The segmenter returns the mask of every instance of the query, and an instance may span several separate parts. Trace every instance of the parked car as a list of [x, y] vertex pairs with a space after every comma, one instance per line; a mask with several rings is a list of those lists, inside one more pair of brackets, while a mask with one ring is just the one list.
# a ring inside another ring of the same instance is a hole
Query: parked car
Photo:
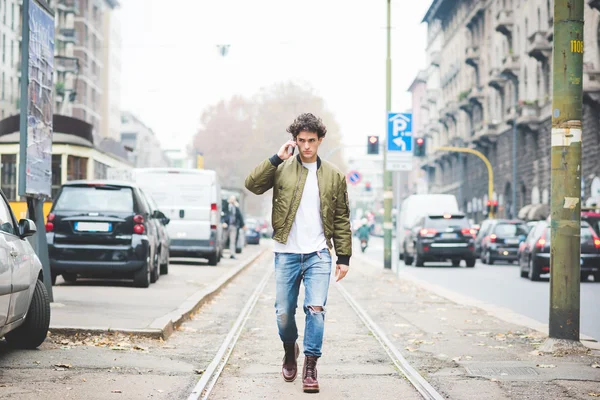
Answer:
[[169, 269], [170, 238], [168, 233], [167, 226], [170, 222], [170, 219], [166, 217], [163, 212], [159, 210], [152, 196], [146, 195], [148, 202], [151, 214], [158, 217], [150, 220], [155, 224], [159, 239], [159, 250], [158, 248], [159, 258], [160, 274], [168, 275]]
[[500, 219], [496, 220], [492, 220], [481, 241], [481, 258], [484, 263], [491, 265], [496, 261], [517, 262], [519, 245], [527, 236], [528, 230], [524, 223], [518, 220], [511, 220]]
[[0, 263], [0, 338], [4, 337], [9, 345], [20, 348], [34, 349], [41, 345], [46, 338], [50, 321], [50, 302], [43, 280], [42, 265], [27, 238], [36, 234], [36, 227], [33, 221], [26, 219], [22, 219], [17, 223], [14, 215], [4, 194], [0, 191], [0, 254], [3, 254], [3, 259]]
[[246, 225], [245, 235], [247, 244], [259, 245], [260, 243], [261, 234], [260, 232], [261, 228], [257, 220], [253, 219], [246, 219], [245, 223]]
[[167, 228], [171, 240], [170, 245], [170, 257], [198, 257], [208, 259], [209, 265], [216, 266], [222, 257], [224, 247], [223, 238], [223, 228], [220, 223], [221, 207], [221, 190], [218, 176], [214, 170], [207, 170], [172, 168], [143, 168], [134, 170], [133, 177], [135, 182], [149, 195], [155, 200], [159, 208], [171, 220]]
[[53, 284], [59, 274], [66, 282], [73, 283], [80, 277], [133, 279], [135, 286], [145, 288], [159, 279], [159, 250], [160, 240], [154, 219], [164, 218], [164, 214], [157, 212], [152, 213], [141, 189], [135, 183], [114, 181], [94, 181], [89, 180], [68, 182], [62, 186], [47, 218], [46, 228]]
[[581, 220], [586, 222], [590, 225], [597, 235], [600, 235], [600, 209], [595, 208], [582, 207], [581, 214]]
[[[519, 254], [519, 261], [521, 277], [527, 277], [533, 281], [537, 281], [541, 279], [540, 275], [550, 273], [550, 224], [546, 221], [539, 221], [529, 234]], [[589, 275], [593, 275], [595, 283], [600, 281], [600, 239], [596, 233], [587, 222], [582, 221], [580, 235], [580, 256], [581, 281], [587, 280]]]
[[473, 232], [466, 217], [462, 214], [455, 213], [440, 215], [428, 215], [417, 220], [406, 237], [406, 250], [404, 261], [406, 265], [411, 265], [414, 261], [416, 266], [423, 266], [425, 262], [450, 260], [454, 266], [459, 266], [461, 260], [465, 260], [467, 267], [474, 267], [476, 262]]

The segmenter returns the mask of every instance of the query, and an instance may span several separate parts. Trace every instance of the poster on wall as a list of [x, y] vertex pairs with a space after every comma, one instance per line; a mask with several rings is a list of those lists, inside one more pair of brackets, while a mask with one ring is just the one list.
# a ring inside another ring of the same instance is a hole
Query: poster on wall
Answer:
[[54, 18], [44, 7], [35, 0], [27, 0], [29, 4], [29, 25], [30, 29], [29, 40], [28, 96], [27, 117], [27, 137], [25, 194], [39, 197], [51, 197], [51, 168], [53, 125], [53, 84], [54, 62]]

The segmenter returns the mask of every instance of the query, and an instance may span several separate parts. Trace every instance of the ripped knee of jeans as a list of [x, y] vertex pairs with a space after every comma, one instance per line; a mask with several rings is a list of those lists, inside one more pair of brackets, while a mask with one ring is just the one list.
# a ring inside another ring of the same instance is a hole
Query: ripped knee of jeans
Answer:
[[320, 306], [314, 306], [310, 305], [305, 307], [305, 312], [309, 312], [313, 315], [321, 314], [324, 315], [325, 313], [326, 312], [324, 307]]

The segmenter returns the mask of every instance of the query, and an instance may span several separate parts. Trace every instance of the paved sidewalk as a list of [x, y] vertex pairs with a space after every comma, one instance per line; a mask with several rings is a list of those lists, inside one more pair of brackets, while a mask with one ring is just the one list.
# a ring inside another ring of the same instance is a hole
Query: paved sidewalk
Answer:
[[397, 276], [395, 272], [383, 270], [383, 266], [359, 254], [354, 257], [350, 273], [343, 283], [346, 288], [372, 317], [412, 365], [442, 394], [453, 399], [589, 399], [600, 396], [600, 350], [589, 349], [586, 355], [542, 354], [537, 350], [546, 337], [544, 333], [514, 322], [528, 319], [516, 319], [514, 313], [510, 317], [511, 323], [501, 319], [502, 314], [476, 307], [463, 296], [444, 292], [435, 292], [436, 287], [427, 285], [428, 289], [403, 275]]
[[217, 267], [210, 266], [203, 260], [194, 259], [188, 260], [176, 259], [171, 261], [168, 275], [162, 275], [158, 282], [145, 289], [132, 287], [129, 281], [78, 280], [75, 284], [65, 284], [60, 276], [54, 289], [54, 302], [51, 306], [52, 310], [50, 331], [64, 333], [87, 331], [119, 331], [161, 337], [167, 337], [178, 324], [216, 291], [266, 250], [266, 246], [247, 246], [235, 261], [224, 257]]

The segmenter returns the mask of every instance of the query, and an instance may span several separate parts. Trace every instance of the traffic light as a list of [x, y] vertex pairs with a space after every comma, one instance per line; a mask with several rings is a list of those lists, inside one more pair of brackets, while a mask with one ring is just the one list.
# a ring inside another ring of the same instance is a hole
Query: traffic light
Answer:
[[368, 136], [368, 150], [367, 154], [371, 155], [375, 155], [379, 154], [379, 136]]
[[414, 146], [413, 155], [417, 157], [424, 157], [426, 154], [426, 143], [424, 138], [420, 137], [414, 139]]
[[497, 213], [498, 209], [498, 202], [494, 200], [495, 201], [488, 201], [487, 204], [487, 213], [489, 216], [490, 212], [495, 215]]

